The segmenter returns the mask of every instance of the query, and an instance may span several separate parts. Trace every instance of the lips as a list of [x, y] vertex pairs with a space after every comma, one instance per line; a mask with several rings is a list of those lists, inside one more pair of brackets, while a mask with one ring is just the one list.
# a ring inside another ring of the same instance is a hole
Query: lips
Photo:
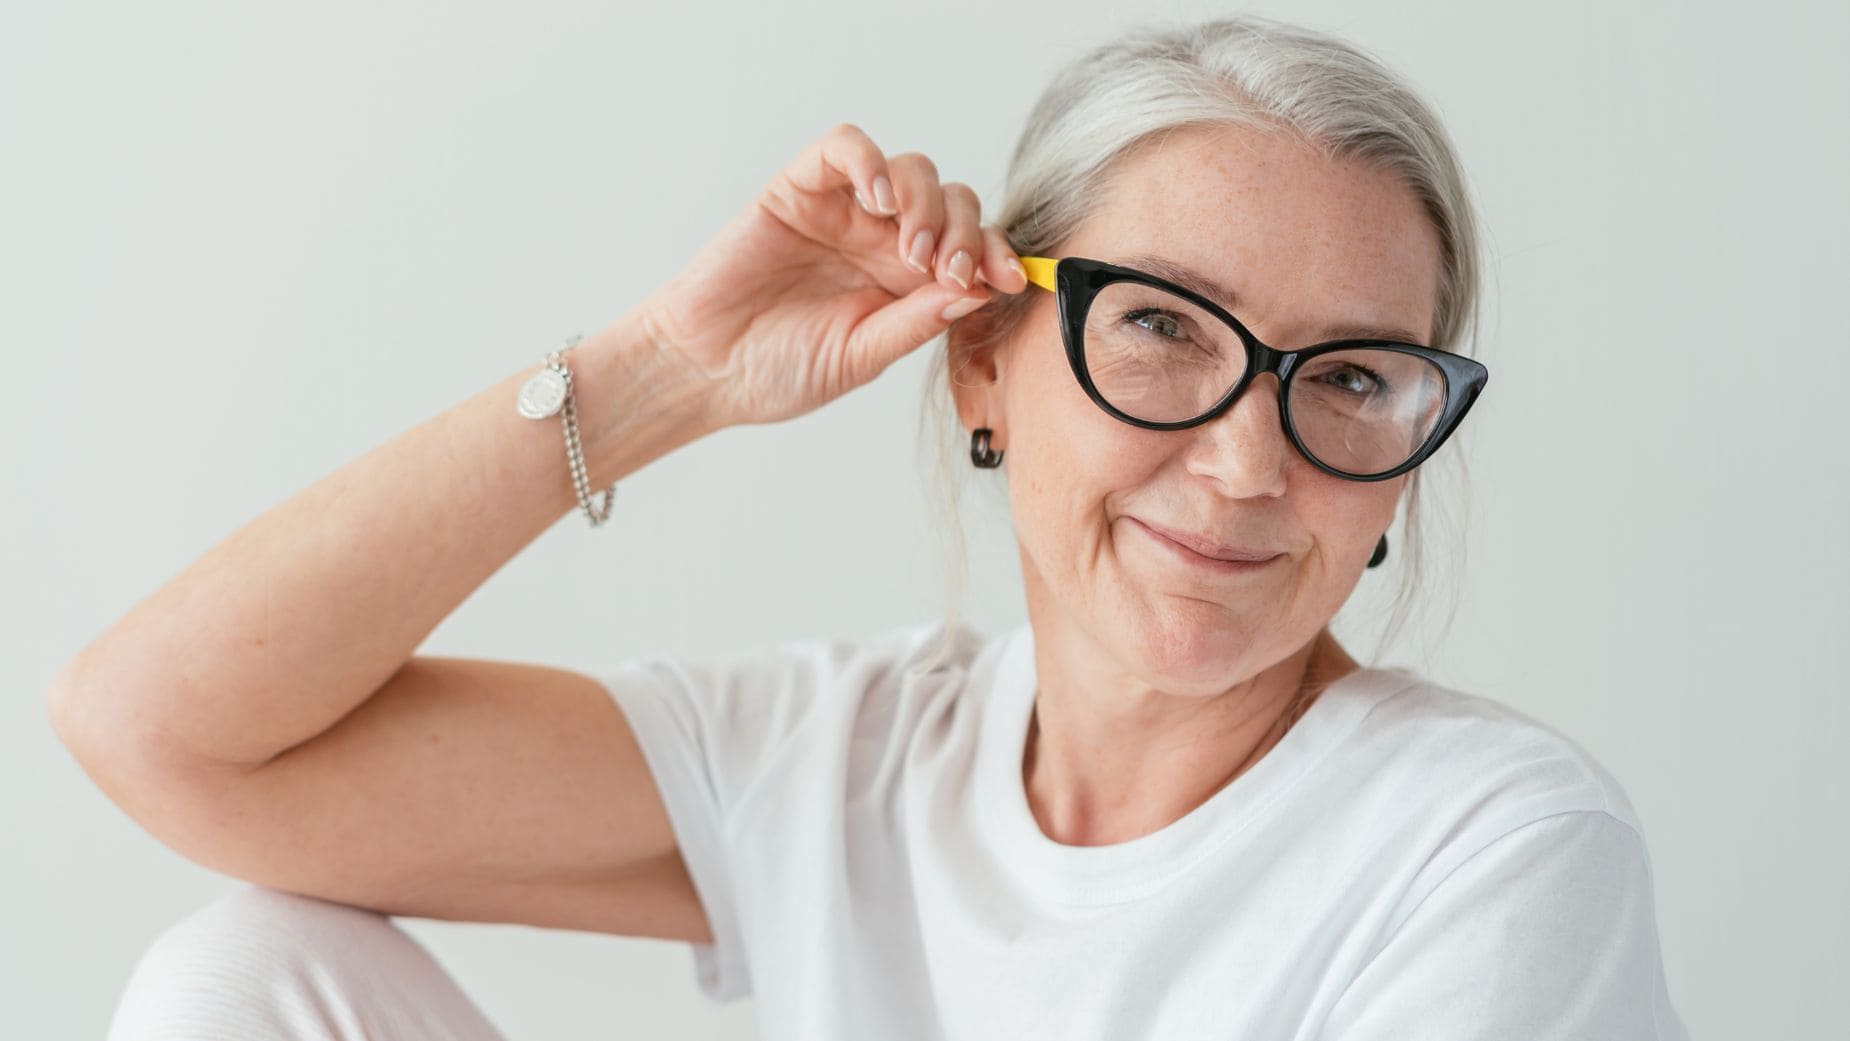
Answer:
[[1261, 562], [1281, 555], [1276, 551], [1234, 545], [1158, 525], [1134, 517], [1129, 518], [1158, 534], [1207, 557], [1230, 562]]

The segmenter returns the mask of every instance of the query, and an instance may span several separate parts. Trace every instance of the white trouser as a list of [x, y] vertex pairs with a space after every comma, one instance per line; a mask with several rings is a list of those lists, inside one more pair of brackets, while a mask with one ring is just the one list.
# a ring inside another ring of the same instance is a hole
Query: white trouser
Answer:
[[385, 914], [248, 884], [181, 919], [161, 933], [136, 964], [110, 1025], [107, 1041], [463, 1041], [506, 1041], [431, 954]]

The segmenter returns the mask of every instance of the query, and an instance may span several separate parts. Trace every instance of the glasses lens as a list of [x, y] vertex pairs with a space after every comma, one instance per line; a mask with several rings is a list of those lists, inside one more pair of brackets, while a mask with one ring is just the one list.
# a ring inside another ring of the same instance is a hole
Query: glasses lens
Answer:
[[[1244, 343], [1229, 324], [1181, 296], [1153, 287], [1127, 281], [1110, 283], [1097, 291], [1085, 318], [1082, 349], [1087, 371], [1101, 397], [1120, 412], [1148, 423], [1179, 423], [1202, 416], [1244, 377], [1247, 361]], [[1301, 363], [1292, 375], [1287, 403], [1294, 430], [1311, 455], [1334, 470], [1363, 477], [1386, 472], [1400, 466], [1428, 442], [1441, 418], [1446, 395], [1444, 371], [1418, 354], [1379, 348], [1350, 348], [1318, 354]]]
[[1314, 355], [1300, 364], [1291, 377], [1287, 400], [1292, 425], [1310, 454], [1336, 470], [1363, 476], [1387, 472], [1407, 461], [1429, 440], [1440, 419], [1445, 399], [1445, 372], [1418, 354], [1376, 348], [1355, 348]]
[[1118, 410], [1142, 421], [1158, 423], [1181, 422], [1200, 416], [1238, 382], [1247, 366], [1244, 346], [1237, 333], [1223, 321], [1189, 301], [1164, 290], [1131, 282], [1113, 282], [1097, 290], [1085, 318], [1082, 349], [1088, 374], [1101, 397]]

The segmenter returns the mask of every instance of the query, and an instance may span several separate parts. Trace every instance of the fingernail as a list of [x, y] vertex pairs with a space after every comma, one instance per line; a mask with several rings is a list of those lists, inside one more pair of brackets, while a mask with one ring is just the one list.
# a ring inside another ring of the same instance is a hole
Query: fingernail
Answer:
[[941, 313], [941, 319], [945, 321], [953, 321], [969, 314], [987, 302], [980, 298], [969, 297], [957, 300], [946, 306]]
[[929, 273], [928, 264], [932, 256], [933, 234], [929, 229], [921, 229], [915, 236], [909, 252], [904, 257], [906, 263], [921, 273]]
[[857, 189], [854, 193], [854, 197], [858, 204], [868, 213], [874, 215], [879, 215], [868, 202], [861, 192]]
[[1015, 257], [1011, 256], [1006, 259], [1006, 266], [1020, 276], [1025, 284], [1026, 276], [1024, 268]]
[[897, 213], [896, 199], [890, 181], [884, 176], [876, 176], [873, 182], [875, 201], [883, 215], [891, 215]]
[[961, 288], [969, 289], [972, 272], [973, 262], [967, 251], [959, 250], [953, 256], [947, 267], [947, 273]]

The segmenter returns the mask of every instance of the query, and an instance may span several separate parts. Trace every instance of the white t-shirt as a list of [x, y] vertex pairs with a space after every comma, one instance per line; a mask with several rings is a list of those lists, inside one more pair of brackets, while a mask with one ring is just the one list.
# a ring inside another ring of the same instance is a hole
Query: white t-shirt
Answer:
[[1106, 846], [1061, 845], [1042, 833], [1027, 804], [1021, 772], [1036, 674], [1028, 625], [989, 641], [960, 625], [956, 654], [930, 673], [914, 668], [937, 647], [940, 622], [894, 628], [862, 641], [800, 639], [709, 665], [651, 656], [624, 660], [600, 675], [630, 722], [658, 785], [715, 941], [691, 947], [700, 990], [717, 1003], [752, 994], [762, 1041], [883, 1041], [1057, 1038], [1063, 1041], [1311, 1041], [1687, 1040], [1687, 1029], [1669, 1001], [1657, 930], [1652, 869], [1640, 824], [1615, 778], [1566, 736], [1498, 702], [1439, 686], [1406, 669], [1360, 669], [1332, 683], [1269, 753], [1181, 819], [1149, 835]]

